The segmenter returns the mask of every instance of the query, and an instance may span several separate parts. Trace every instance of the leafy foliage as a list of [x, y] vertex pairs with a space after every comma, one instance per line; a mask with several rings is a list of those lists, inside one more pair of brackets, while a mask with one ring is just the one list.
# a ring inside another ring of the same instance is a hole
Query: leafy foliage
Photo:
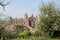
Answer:
[[23, 32], [24, 29], [23, 26], [18, 25], [14, 25], [16, 26], [15, 31], [16, 32], [18, 33]]
[[52, 3], [47, 3], [49, 4], [42, 5], [40, 9], [41, 14], [39, 16], [39, 25], [40, 29], [44, 32], [50, 32], [51, 29], [53, 31], [59, 28], [60, 26], [60, 12], [58, 7], [57, 7]]
[[11, 32], [6, 31], [4, 27], [1, 27], [0, 30], [0, 38], [6, 38], [11, 39], [19, 37], [19, 33], [23, 31], [23, 27], [19, 25], [16, 25], [16, 27], [15, 31]]
[[29, 31], [26, 30], [20, 33], [18, 34], [23, 37], [24, 36], [28, 36], [29, 35]]

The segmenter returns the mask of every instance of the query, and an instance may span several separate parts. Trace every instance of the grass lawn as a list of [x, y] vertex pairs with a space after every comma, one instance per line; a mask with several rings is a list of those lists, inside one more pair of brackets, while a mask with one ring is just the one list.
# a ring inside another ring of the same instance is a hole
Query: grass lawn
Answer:
[[12, 39], [13, 40], [60, 40], [60, 39], [53, 38], [43, 37], [24, 37], [26, 38], [22, 38]]

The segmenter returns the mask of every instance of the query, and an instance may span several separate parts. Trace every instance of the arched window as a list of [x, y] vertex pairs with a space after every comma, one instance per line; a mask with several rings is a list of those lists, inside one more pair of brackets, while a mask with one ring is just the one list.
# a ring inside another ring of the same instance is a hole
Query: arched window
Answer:
[[33, 29], [35, 26], [35, 24], [33, 19], [29, 19], [29, 27], [30, 25]]

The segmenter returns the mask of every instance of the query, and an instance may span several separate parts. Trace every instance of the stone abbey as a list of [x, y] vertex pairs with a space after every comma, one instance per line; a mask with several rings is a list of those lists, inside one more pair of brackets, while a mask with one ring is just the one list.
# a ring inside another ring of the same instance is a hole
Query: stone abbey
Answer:
[[[29, 14], [25, 13], [24, 18], [15, 18], [15, 19], [11, 17], [10, 18], [10, 25], [6, 26], [7, 29], [10, 30], [8, 29], [13, 30], [14, 29], [14, 25], [19, 25], [24, 26], [22, 27], [26, 30], [30, 30], [28, 31], [33, 32], [35, 31], [37, 26], [37, 20], [38, 22], [37, 17], [38, 16], [34, 17], [32, 14], [29, 18], [28, 15]], [[9, 26], [9, 27], [8, 28], [8, 26]]]
[[24, 18], [15, 18], [15, 19], [11, 17], [10, 18], [10, 23], [12, 24], [25, 26], [29, 26], [33, 28], [35, 28], [37, 23], [37, 15], [35, 18], [33, 15], [30, 17], [29, 18], [27, 13], [25, 13]]

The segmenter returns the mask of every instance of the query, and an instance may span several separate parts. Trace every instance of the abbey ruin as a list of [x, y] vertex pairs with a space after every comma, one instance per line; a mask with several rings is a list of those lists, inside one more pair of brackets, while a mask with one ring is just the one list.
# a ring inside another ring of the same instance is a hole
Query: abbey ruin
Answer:
[[[10, 25], [7, 25], [6, 27], [9, 31], [9, 29], [12, 30], [14, 29], [14, 25], [19, 25], [23, 26], [25, 30], [29, 30], [30, 32], [34, 32], [35, 31], [37, 26], [37, 20], [38, 22], [37, 17], [38, 16], [34, 17], [32, 14], [29, 18], [28, 15], [29, 14], [25, 13], [24, 18], [14, 18], [10, 17]], [[9, 27], [8, 28], [8, 26], [9, 26]]]

